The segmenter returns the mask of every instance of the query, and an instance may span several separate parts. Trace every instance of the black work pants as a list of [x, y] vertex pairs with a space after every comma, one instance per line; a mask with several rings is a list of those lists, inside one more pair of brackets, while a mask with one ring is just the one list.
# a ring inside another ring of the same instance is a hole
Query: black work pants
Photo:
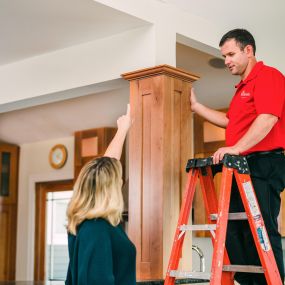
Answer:
[[[279, 214], [281, 201], [280, 194], [285, 187], [285, 158], [283, 154], [270, 153], [266, 154], [255, 155], [247, 159], [250, 169], [252, 182], [268, 234], [282, 281], [284, 282], [284, 272], [283, 255], [281, 241], [281, 236], [278, 230], [277, 218]], [[260, 265], [260, 261], [249, 226], [248, 221], [229, 221], [228, 225], [226, 243], [226, 247], [232, 264], [245, 265]], [[242, 273], [236, 273], [235, 278], [239, 283], [246, 284], [267, 284], [264, 274]], [[235, 180], [233, 178], [233, 183], [230, 204], [230, 212], [244, 212], [244, 208], [240, 196]]]

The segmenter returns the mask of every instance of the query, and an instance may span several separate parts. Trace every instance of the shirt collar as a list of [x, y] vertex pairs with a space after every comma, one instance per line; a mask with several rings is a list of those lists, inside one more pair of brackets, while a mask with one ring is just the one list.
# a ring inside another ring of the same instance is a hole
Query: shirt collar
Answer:
[[255, 78], [264, 65], [262, 61], [260, 61], [256, 63], [253, 68], [249, 74], [245, 79], [240, 81], [236, 86], [235, 84], [235, 88], [239, 88], [240, 86], [244, 85], [249, 81]]

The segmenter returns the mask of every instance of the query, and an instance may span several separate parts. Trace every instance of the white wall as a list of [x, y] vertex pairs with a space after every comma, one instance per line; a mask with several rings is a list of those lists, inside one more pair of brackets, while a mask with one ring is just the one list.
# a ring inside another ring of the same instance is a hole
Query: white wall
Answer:
[[224, 31], [223, 26], [220, 26], [213, 22], [207, 20], [195, 15], [195, 13], [189, 13], [189, 11], [182, 10], [174, 5], [169, 5], [168, 1], [148, 0], [143, 1], [137, 0], [124, 0], [120, 1], [114, 0], [97, 0], [95, 1], [119, 10], [148, 22], [153, 23], [155, 32], [155, 64], [167, 64], [176, 66], [175, 58], [176, 54], [175, 48], [176, 42], [176, 36], [179, 35], [178, 40], [179, 41], [181, 37], [184, 37], [184, 45], [187, 38], [193, 47], [198, 48], [211, 53], [218, 54], [217, 50], [218, 44], [217, 40]]
[[[37, 182], [54, 181], [68, 179], [73, 179], [74, 153], [74, 137], [68, 137], [64, 138], [28, 144], [24, 144], [20, 146], [20, 154], [18, 198], [17, 245], [16, 258], [16, 281], [29, 280], [33, 280], [34, 256], [34, 238], [35, 216], [35, 183]], [[56, 144], [62, 144], [66, 146], [68, 153], [68, 158], [66, 163], [63, 168], [56, 170], [49, 165], [49, 150]]]
[[[223, 34], [232, 29], [237, 28], [245, 28], [251, 31], [255, 37], [257, 44], [257, 56], [260, 60], [264, 60], [268, 65], [274, 66], [285, 73], [285, 60], [282, 56], [285, 44], [284, 36], [282, 38], [284, 23], [284, 17], [282, 18], [285, 5], [283, 0], [276, 0], [274, 5], [270, 2], [266, 1], [254, 0], [250, 1], [242, 0], [238, 4], [225, 0], [208, 1], [182, 0], [147, 0], [143, 1], [137, 0], [95, 0], [98, 2], [144, 20], [153, 23], [157, 32], [156, 35], [163, 33], [171, 37], [172, 34], [178, 35], [177, 40], [179, 42], [209, 53], [219, 55], [218, 48], [219, 41]], [[156, 58], [163, 50], [156, 46]], [[235, 12], [230, 11], [229, 4], [235, 6]], [[257, 6], [259, 8], [258, 15], [256, 11]], [[168, 45], [163, 48], [169, 49]], [[161, 39], [158, 45], [162, 44]]]
[[119, 78], [121, 74], [148, 66], [154, 66], [154, 31], [151, 26], [133, 30], [107, 38], [83, 44], [35, 57], [11, 64], [5, 65], [0, 67], [0, 104], [4, 104], [45, 95], [50, 96], [49, 102], [58, 101], [51, 96], [56, 96], [55, 92], [86, 86]]
[[[193, 237], [192, 241], [193, 245], [195, 245], [199, 247], [204, 255], [205, 261], [205, 272], [210, 272], [211, 270], [212, 256], [213, 252], [213, 248], [211, 238], [204, 237], [200, 238], [197, 237]], [[198, 255], [195, 251], [192, 251], [192, 253], [193, 259], [192, 257], [193, 262], [192, 267], [193, 271], [199, 271], [200, 269], [200, 259]]]
[[[149, 22], [153, 23], [156, 28], [157, 34], [164, 34], [165, 37], [178, 34], [182, 35], [199, 43], [202, 45], [206, 45], [215, 49], [218, 47], [217, 38], [219, 38], [220, 34], [224, 32], [223, 26], [220, 26], [216, 23], [195, 15], [195, 10], [192, 14], [188, 11], [180, 9], [174, 5], [169, 5], [168, 1], [148, 0], [143, 1], [137, 0], [124, 0], [120, 1], [114, 0], [97, 0], [94, 2], [98, 2], [116, 9]], [[167, 49], [170, 47], [166, 46], [163, 48]]]

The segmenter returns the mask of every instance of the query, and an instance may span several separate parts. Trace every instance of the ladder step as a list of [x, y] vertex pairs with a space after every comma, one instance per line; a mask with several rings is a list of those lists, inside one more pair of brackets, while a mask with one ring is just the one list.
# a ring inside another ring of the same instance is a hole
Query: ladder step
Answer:
[[182, 231], [193, 231], [206, 230], [213, 231], [211, 230], [216, 230], [216, 224], [204, 224], [200, 225], [181, 225], [179, 229]]
[[255, 273], [264, 273], [264, 271], [263, 267], [259, 266], [247, 265], [223, 265], [223, 271], [238, 272]]
[[[194, 278], [199, 279], [210, 280], [211, 274], [210, 272], [197, 272], [187, 271], [171, 270], [169, 275], [170, 277], [181, 278]], [[240, 265], [223, 265], [223, 271], [232, 272], [237, 272], [256, 273], [264, 273], [264, 269], [260, 266]]]
[[171, 270], [169, 275], [170, 277], [187, 278], [193, 278], [197, 279], [210, 280], [211, 273], [205, 272], [195, 272], [187, 271]]
[[[237, 213], [229, 213], [228, 216], [228, 220], [247, 220], [248, 218], [245, 212], [239, 212]], [[212, 221], [213, 221], [217, 220], [218, 214], [210, 214], [210, 217]]]

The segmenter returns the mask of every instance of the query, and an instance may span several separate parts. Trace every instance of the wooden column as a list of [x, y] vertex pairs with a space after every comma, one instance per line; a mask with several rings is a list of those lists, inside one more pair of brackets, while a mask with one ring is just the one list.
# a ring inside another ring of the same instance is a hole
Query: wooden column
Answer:
[[137, 250], [137, 280], [164, 278], [178, 217], [182, 190], [185, 184], [185, 166], [188, 159], [192, 156], [191, 115], [189, 100], [189, 93], [192, 82], [198, 79], [198, 77], [182, 70], [165, 65], [155, 67], [123, 74], [123, 78], [130, 81], [130, 99], [131, 111], [134, 121], [130, 134], [129, 147], [129, 218], [128, 233], [131, 239], [135, 243]]

